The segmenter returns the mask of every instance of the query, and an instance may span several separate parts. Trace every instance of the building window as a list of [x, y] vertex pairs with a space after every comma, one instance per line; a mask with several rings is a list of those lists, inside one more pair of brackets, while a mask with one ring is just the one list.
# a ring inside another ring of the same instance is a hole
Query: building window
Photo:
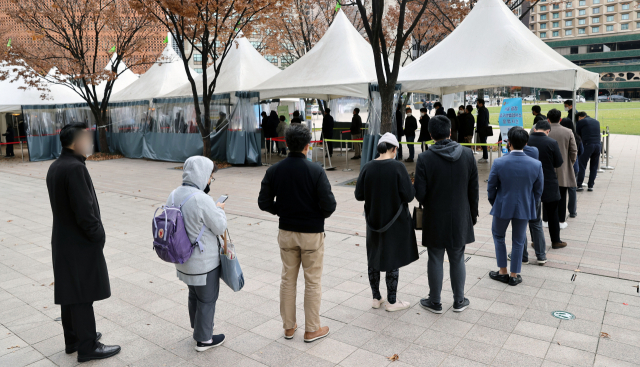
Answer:
[[586, 0], [580, 0], [579, 2], [579, 6], [585, 6], [586, 4]]
[[542, 5], [541, 7], [540, 5], [540, 11], [545, 11], [547, 10], [547, 6], [546, 5]]
[[566, 17], [572, 17], [572, 11], [567, 11], [566, 13]]
[[579, 34], [586, 34], [586, 28], [579, 28], [578, 31]]
[[545, 13], [544, 15], [540, 15], [540, 20], [547, 20], [547, 16]]
[[620, 27], [621, 30], [628, 30], [629, 28], [629, 24], [627, 23], [623, 24], [621, 24]]
[[202, 55], [200, 54], [194, 54], [193, 57], [194, 65], [201, 65], [202, 63]]
[[558, 13], [553, 13], [552, 16], [553, 19], [556, 19], [560, 17], [560, 14]]
[[607, 12], [613, 12], [614, 10], [614, 6], [607, 6]]
[[201, 74], [203, 73], [203, 69], [201, 68], [195, 68], [196, 73]]
[[572, 2], [567, 2], [566, 4], [566, 8], [572, 8]]
[[559, 27], [559, 22], [552, 22], [552, 27], [555, 28]]
[[607, 2], [615, 2], [615, 0], [607, 0]]
[[593, 0], [593, 4], [599, 4], [600, 2], [600, 0]]
[[531, 21], [535, 21], [535, 16], [531, 16]]
[[600, 28], [596, 26], [597, 27], [592, 27], [592, 33], [599, 33], [599, 30]]
[[572, 30], [565, 30], [565, 35], [569, 36], [572, 35]]
[[584, 9], [580, 10], [579, 11], [579, 15], [586, 15], [586, 10]]
[[585, 25], [586, 23], [586, 19], [579, 19], [578, 22], [579, 25]]
[[595, 17], [593, 18], [592, 19], [592, 24], [596, 23], [600, 23], [600, 19], [599, 17]]
[[599, 7], [597, 8], [593, 8], [592, 10], [592, 14], [596, 14], [600, 13], [600, 9]]
[[636, 28], [639, 29], [640, 29], [640, 22], [637, 22], [636, 24]]
[[540, 29], [545, 29], [547, 28], [547, 24], [546, 23], [542, 23], [541, 25], [540, 23]]
[[613, 22], [614, 20], [614, 16], [607, 16], [606, 19], [607, 22]]
[[570, 20], [566, 21], [565, 22], [565, 26], [572, 26], [572, 21]]
[[606, 27], [606, 31], [609, 32], [614, 30], [614, 29], [613, 25], [609, 25], [607, 26]]
[[625, 14], [621, 14], [621, 20], [628, 20], [629, 18], [629, 14], [627, 13]]
[[553, 9], [559, 9], [560, 8], [559, 4], [553, 4]]
[[559, 36], [559, 32], [557, 31], [553, 31], [552, 34], [553, 37], [557, 37]]
[[540, 38], [545, 38], [547, 37], [547, 33], [545, 32], [541, 32], [540, 34]]
[[629, 10], [630, 8], [630, 4], [622, 4], [621, 7], [622, 10]]

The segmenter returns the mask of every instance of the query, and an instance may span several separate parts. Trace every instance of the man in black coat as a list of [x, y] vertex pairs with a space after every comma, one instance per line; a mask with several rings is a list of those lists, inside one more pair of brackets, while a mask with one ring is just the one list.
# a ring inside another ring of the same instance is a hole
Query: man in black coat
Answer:
[[302, 120], [300, 118], [300, 112], [297, 110], [296, 109], [293, 113], [293, 118], [291, 120], [291, 124], [298, 123], [298, 124], [302, 123]]
[[[322, 135], [323, 139], [333, 139], [333, 133], [335, 122], [334, 124], [334, 119], [331, 115], [331, 110], [328, 108], [324, 108], [324, 114], [322, 124]], [[333, 153], [333, 142], [325, 142], [328, 152], [324, 156], [331, 157]], [[293, 124], [293, 119], [292, 122]]]
[[[402, 141], [402, 136], [404, 136], [403, 119], [402, 111], [402, 107], [400, 103], [398, 103], [395, 115], [396, 128], [396, 132], [395, 134], [397, 139], [399, 143]], [[399, 146], [401, 147], [397, 149], [397, 158], [398, 160], [402, 160], [402, 145]]]
[[[354, 108], [353, 115], [351, 123], [350, 128], [351, 139], [362, 139], [362, 120], [358, 113], [360, 112], [359, 108]], [[353, 143], [355, 153], [353, 159], [361, 159], [361, 153], [362, 147], [361, 143]]]
[[598, 165], [601, 149], [601, 145], [600, 124], [598, 120], [590, 117], [583, 111], [576, 114], [578, 120], [576, 130], [577, 134], [581, 137], [584, 148], [583, 154], [579, 156], [579, 160], [580, 170], [577, 179], [577, 191], [584, 191], [582, 185], [584, 181], [586, 172], [587, 164], [589, 164], [590, 172], [588, 180], [588, 191], [593, 191], [593, 189], [597, 175]]
[[[405, 122], [404, 133], [406, 137], [406, 141], [409, 143], [413, 143], [415, 141], [415, 137], [416, 131], [418, 127], [416, 118], [412, 114], [412, 108], [406, 108], [406, 117]], [[408, 144], [409, 156], [404, 162], [414, 162], [413, 158], [415, 153], [414, 144]]]
[[538, 149], [539, 155], [540, 162], [541, 160], [544, 177], [544, 187], [541, 199], [543, 208], [543, 214], [548, 220], [548, 227], [553, 249], [559, 249], [567, 246], [567, 242], [562, 242], [560, 238], [560, 225], [558, 211], [558, 207], [560, 200], [560, 192], [556, 169], [562, 166], [563, 160], [559, 146], [556, 140], [548, 137], [551, 127], [549, 120], [541, 120], [536, 124], [527, 144]]
[[541, 109], [539, 105], [533, 105], [531, 109], [532, 113], [535, 117], [534, 118], [533, 125], [537, 124], [538, 121], [542, 120], [546, 120], [547, 118], [545, 115], [541, 114]]
[[418, 141], [423, 143], [421, 151], [428, 150], [428, 145], [424, 144], [424, 142], [430, 141], [431, 137], [428, 131], [428, 125], [430, 118], [428, 112], [426, 108], [421, 108], [420, 111], [421, 116], [419, 121], [420, 123], [420, 133]]
[[440, 296], [442, 288], [444, 254], [446, 250], [449, 259], [451, 284], [454, 297], [453, 312], [461, 312], [469, 306], [469, 300], [464, 297], [464, 287], [466, 273], [464, 259], [465, 245], [475, 241], [473, 226], [477, 223], [479, 190], [477, 165], [472, 151], [450, 140], [451, 123], [446, 116], [434, 116], [429, 122], [429, 131], [432, 138], [436, 143], [418, 156], [414, 186], [416, 191], [416, 198], [423, 207], [423, 222], [422, 245], [428, 248], [428, 264], [429, 298], [420, 300], [421, 307], [435, 313], [443, 313]]
[[433, 115], [437, 116], [439, 115], [446, 116], [446, 113], [441, 103], [439, 102], [435, 102], [434, 105], [435, 110], [435, 114]]
[[93, 139], [85, 123], [65, 125], [60, 133], [60, 140], [63, 148], [61, 155], [49, 168], [46, 179], [53, 216], [51, 249], [54, 274], [54, 303], [60, 305], [67, 354], [78, 352], [78, 362], [108, 358], [120, 352], [120, 346], [107, 346], [97, 342], [101, 335], [97, 333], [93, 308], [93, 302], [109, 298], [111, 294], [107, 268], [103, 250], [105, 242], [105, 232], [102, 223], [97, 199], [90, 175], [85, 165], [85, 157], [93, 153]]
[[[487, 129], [490, 128], [489, 121], [489, 117], [490, 115], [488, 110], [485, 106], [485, 100], [480, 98], [477, 101], [477, 119], [476, 123], [478, 135], [479, 143], [483, 144], [487, 144]], [[482, 145], [483, 157], [477, 161], [483, 163], [488, 162], [488, 153], [487, 146]]]
[[577, 115], [578, 111], [577, 112], [575, 108], [573, 108], [573, 100], [565, 100], [564, 103], [565, 111], [567, 111], [568, 112], [567, 117], [568, 118], [575, 124], [577, 122], [577, 118], [574, 122], [574, 115]]
[[[6, 133], [2, 134], [5, 138], [5, 143], [10, 143], [14, 142], [14, 132], [13, 127], [11, 123], [10, 122], [7, 126]], [[5, 149], [6, 155], [6, 157], [14, 157], [14, 149], [13, 144], [7, 144]]]

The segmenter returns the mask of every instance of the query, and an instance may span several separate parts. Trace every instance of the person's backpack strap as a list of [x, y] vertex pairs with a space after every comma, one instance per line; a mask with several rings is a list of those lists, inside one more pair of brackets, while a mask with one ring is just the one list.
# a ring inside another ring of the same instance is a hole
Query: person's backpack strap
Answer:
[[[204, 248], [202, 244], [201, 245], [200, 240], [206, 229], [206, 226], [203, 224], [199, 233], [196, 239], [195, 244], [197, 244], [202, 254], [203, 251], [204, 253]], [[182, 206], [191, 198], [196, 195], [204, 192], [196, 191], [185, 198], [180, 205], [179, 208], [181, 211]], [[173, 203], [173, 192], [172, 194], [172, 205]]]
[[402, 212], [404, 208], [404, 204], [401, 204], [400, 207], [390, 222], [386, 225], [380, 229], [377, 230], [372, 228], [368, 223], [368, 219], [366, 222], [367, 222], [367, 226], [371, 231], [379, 233], [382, 233], [387, 231], [399, 217]]
[[171, 193], [171, 205], [172, 207], [176, 206], [174, 204], [174, 194], [175, 190], [174, 189]]

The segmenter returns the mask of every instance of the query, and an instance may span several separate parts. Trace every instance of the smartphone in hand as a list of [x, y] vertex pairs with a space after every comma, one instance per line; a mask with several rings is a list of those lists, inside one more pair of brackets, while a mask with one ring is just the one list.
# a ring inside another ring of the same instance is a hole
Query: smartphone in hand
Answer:
[[228, 196], [226, 195], [222, 195], [217, 199], [216, 203], [225, 203], [228, 198]]

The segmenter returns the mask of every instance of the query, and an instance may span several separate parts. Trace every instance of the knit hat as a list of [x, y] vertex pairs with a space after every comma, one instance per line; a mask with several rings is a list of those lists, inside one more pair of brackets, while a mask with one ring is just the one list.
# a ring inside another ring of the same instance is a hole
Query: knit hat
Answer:
[[399, 144], [397, 139], [395, 135], [388, 132], [387, 132], [380, 138], [378, 144], [384, 143], [388, 143], [396, 147], [399, 147]]

